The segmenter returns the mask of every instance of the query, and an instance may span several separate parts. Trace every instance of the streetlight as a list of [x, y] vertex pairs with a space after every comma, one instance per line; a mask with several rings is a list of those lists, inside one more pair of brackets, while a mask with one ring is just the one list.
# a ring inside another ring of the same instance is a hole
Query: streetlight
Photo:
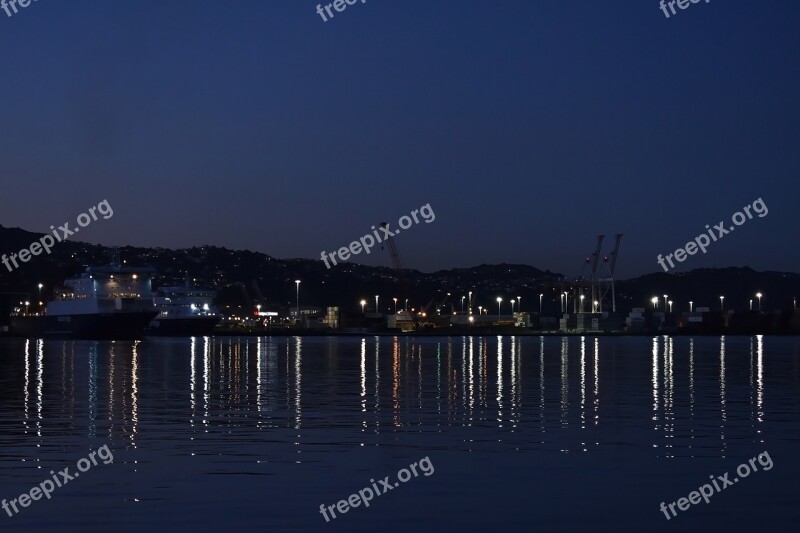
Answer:
[[404, 310], [407, 312], [408, 308], [408, 297], [407, 299], [406, 297], [405, 302]]
[[597, 312], [597, 307], [599, 303], [596, 299], [593, 303], [593, 313], [596, 312]]
[[468, 301], [469, 313], [472, 314], [472, 291], [469, 291], [468, 294]]
[[517, 301], [518, 305], [517, 306], [518, 312], [521, 312], [521, 296], [517, 296]]
[[763, 296], [761, 292], [756, 293], [756, 297], [758, 298], [758, 309], [760, 313], [762, 310], [761, 304], [761, 300], [762, 296]]
[[542, 302], [543, 294], [542, 292], [539, 296], [540, 310], [540, 316], [542, 313]]
[[301, 281], [302, 280], [295, 280], [296, 286], [296, 297], [297, 313], [298, 321], [300, 317], [299, 304], [299, 288]]
[[478, 306], [479, 311], [479, 315], [482, 315], [482, 306]]
[[261, 304], [257, 304], [256, 307], [257, 309], [257, 313], [259, 317], [260, 315], [260, 311], [262, 306]]
[[515, 300], [512, 298], [510, 301], [511, 305], [511, 310], [513, 316], [514, 313], [514, 308]]
[[38, 284], [39, 296], [39, 300], [41, 300], [41, 293], [43, 286], [43, 284], [41, 283]]
[[375, 309], [376, 313], [379, 313], [379, 295], [375, 295], [376, 306]]
[[360, 302], [362, 309], [362, 314], [364, 314], [364, 309], [367, 302], [365, 301], [367, 300], [362, 299]]
[[394, 304], [394, 310], [395, 316], [397, 313], [397, 303], [398, 299], [395, 297], [393, 298]]
[[667, 303], [668, 295], [664, 294], [666, 295], [663, 295], [665, 304], [665, 313], [667, 308]]
[[580, 302], [581, 300], [580, 307], [581, 313], [583, 313], [584, 306], [583, 308], [585, 296], [586, 295], [582, 294], [580, 296]]
[[724, 311], [724, 296], [720, 296], [721, 306], [721, 311], [725, 312]]
[[690, 301], [689, 303], [690, 309], [690, 313], [692, 312], [693, 302], [694, 301]]
[[652, 305], [653, 304], [655, 310], [657, 308], [658, 304], [658, 299], [657, 297], [653, 297], [651, 300]]
[[496, 302], [497, 300], [498, 306], [498, 315], [499, 317], [501, 313], [500, 306], [502, 301], [502, 297], [497, 297]]
[[669, 303], [669, 312], [672, 313], [672, 309], [673, 301], [670, 300], [668, 303]]
[[463, 315], [464, 311], [464, 301], [466, 297], [464, 296], [462, 296], [461, 299], [461, 312]]
[[749, 310], [752, 311], [753, 309], [753, 301], [751, 298], [749, 301]]
[[567, 313], [568, 311], [568, 292], [564, 292], [564, 313]]

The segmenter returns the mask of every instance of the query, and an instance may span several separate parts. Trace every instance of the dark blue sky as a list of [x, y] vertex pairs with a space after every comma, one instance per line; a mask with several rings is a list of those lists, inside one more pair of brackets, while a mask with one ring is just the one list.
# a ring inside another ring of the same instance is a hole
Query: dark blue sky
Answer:
[[[382, 220], [392, 221], [429, 202], [437, 220], [411, 228], [396, 240], [406, 265], [423, 270], [505, 262], [523, 263], [577, 275], [598, 233], [625, 232], [618, 275], [626, 277], [657, 271], [656, 254], [670, 252], [761, 196], [769, 209], [768, 216], [752, 220], [680, 266], [684, 270], [706, 266], [749, 265], [757, 269], [798, 271], [800, 256], [795, 238], [800, 125], [799, 1], [702, 1], [666, 20], [656, 0], [486, 1], [415, 0], [359, 2], [326, 23], [315, 13], [316, 2], [303, 0], [169, 1], [38, 0], [10, 19], [0, 10], [0, 122], [4, 136], [0, 148], [0, 224], [44, 232], [107, 198], [115, 216], [86, 228], [80, 237], [93, 243], [175, 247], [209, 244], [262, 251], [278, 257], [310, 257], [344, 246]], [[355, 259], [370, 264], [390, 264], [386, 253]]]

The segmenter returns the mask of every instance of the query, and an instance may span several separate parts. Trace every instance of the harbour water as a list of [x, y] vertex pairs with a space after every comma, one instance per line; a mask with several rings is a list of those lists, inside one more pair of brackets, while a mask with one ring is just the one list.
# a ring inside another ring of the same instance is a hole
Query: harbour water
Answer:
[[[114, 462], [100, 463], [11, 516], [0, 510], [1, 531], [486, 531], [703, 531], [790, 530], [800, 517], [795, 488], [800, 468], [797, 450], [800, 439], [800, 339], [793, 337], [505, 337], [380, 337], [327, 338], [313, 337], [150, 339], [139, 342], [49, 341], [0, 338], [0, 498], [11, 501], [49, 478], [107, 444]], [[668, 520], [658, 506], [673, 502], [766, 451], [775, 465], [767, 471], [762, 468]], [[319, 506], [330, 506], [427, 457], [434, 473], [414, 476], [369, 502], [326, 521]]]

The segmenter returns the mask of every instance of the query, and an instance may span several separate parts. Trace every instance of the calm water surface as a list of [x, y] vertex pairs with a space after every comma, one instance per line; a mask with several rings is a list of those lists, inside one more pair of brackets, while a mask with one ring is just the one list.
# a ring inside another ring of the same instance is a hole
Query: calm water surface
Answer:
[[[11, 517], [0, 509], [0, 531], [495, 531], [794, 531], [800, 514], [796, 486], [799, 472], [800, 339], [789, 337], [588, 337], [362, 338], [207, 338], [150, 340], [126, 343], [0, 339], [0, 498], [14, 500], [67, 466], [74, 475], [77, 461], [107, 444], [114, 461], [96, 466]], [[714, 476], [722, 475], [766, 450], [775, 467], [756, 472], [668, 521], [658, 507], [688, 495]], [[427, 457], [432, 468], [369, 502], [326, 522], [319, 510], [387, 477], [395, 482], [399, 470]]]

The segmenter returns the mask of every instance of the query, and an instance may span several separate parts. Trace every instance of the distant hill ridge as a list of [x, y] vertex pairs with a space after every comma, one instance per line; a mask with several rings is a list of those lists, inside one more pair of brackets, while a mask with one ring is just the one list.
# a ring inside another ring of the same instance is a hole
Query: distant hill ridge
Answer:
[[[553, 316], [559, 311], [559, 294], [569, 286], [561, 274], [519, 264], [482, 265], [425, 273], [411, 269], [404, 270], [403, 280], [391, 267], [373, 267], [348, 262], [329, 269], [317, 259], [278, 259], [263, 253], [212, 246], [173, 249], [118, 246], [122, 259], [133, 265], [153, 265], [159, 273], [156, 285], [180, 282], [188, 271], [197, 284], [217, 288], [221, 301], [243, 306], [259, 304], [278, 306], [295, 305], [295, 279], [302, 280], [300, 291], [301, 305], [337, 305], [349, 310], [359, 310], [362, 298], [374, 309], [374, 296], [379, 294], [382, 313], [394, 308], [393, 297], [398, 298], [400, 310], [408, 297], [410, 307], [420, 308], [432, 300], [439, 304], [450, 291], [446, 312], [461, 311], [461, 297], [473, 292], [474, 309], [479, 305], [497, 313], [496, 296], [503, 296], [502, 312], [510, 312], [509, 298], [521, 296], [523, 311], [538, 311], [541, 293], [543, 314]], [[800, 294], [800, 274], [778, 272], [757, 272], [744, 266], [712, 269], [705, 268], [676, 274], [659, 272], [616, 282], [618, 311], [625, 312], [634, 307], [647, 307], [652, 297], [666, 294], [675, 302], [674, 311], [688, 309], [689, 299], [697, 306], [720, 307], [719, 295], [725, 295], [725, 307], [745, 311], [758, 290], [764, 294], [764, 309], [790, 309]], [[50, 255], [38, 255], [11, 273], [0, 264], [0, 292], [35, 294], [39, 282], [45, 285], [43, 298], [49, 297], [53, 288], [90, 265], [108, 263], [112, 248], [69, 239], [55, 246]], [[43, 234], [0, 225], [0, 253], [14, 253], [38, 240]]]

